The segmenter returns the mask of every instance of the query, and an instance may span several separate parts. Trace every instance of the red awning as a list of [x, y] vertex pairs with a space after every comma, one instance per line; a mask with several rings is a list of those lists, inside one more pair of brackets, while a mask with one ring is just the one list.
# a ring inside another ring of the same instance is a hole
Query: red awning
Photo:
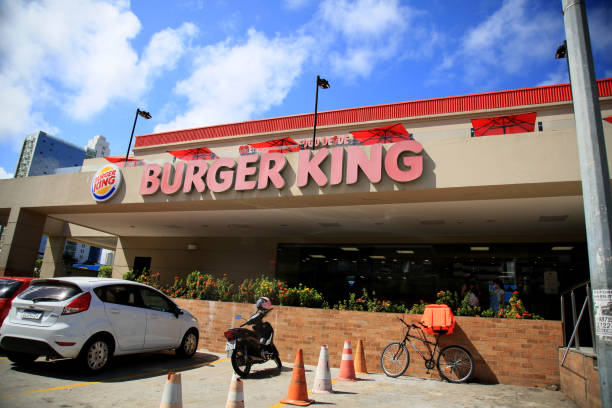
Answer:
[[411, 140], [412, 138], [408, 131], [404, 128], [401, 123], [370, 129], [350, 132], [354, 138], [364, 145], [369, 145], [381, 143], [392, 143], [407, 140]]
[[200, 147], [191, 149], [179, 150], [168, 151], [171, 155], [181, 160], [187, 161], [194, 160], [211, 160], [217, 157], [209, 148], [205, 147]]
[[488, 118], [474, 119], [471, 120], [474, 131], [474, 136], [482, 136], [506, 134], [519, 133], [533, 132], [537, 114], [535, 111], [530, 113], [518, 114], [514, 115], [500, 116]]
[[104, 158], [108, 161], [115, 164], [119, 167], [135, 167], [141, 165], [143, 161], [139, 159], [137, 159], [133, 157], [128, 157], [127, 160], [127, 164], [126, 161], [125, 156], [105, 156]]
[[609, 117], [604, 118], [604, 120], [610, 123], [612, 123], [612, 116], [607, 116]]
[[[299, 151], [300, 149], [298, 143], [290, 137], [286, 137], [284, 138], [249, 144], [249, 145], [258, 150], [266, 152], [278, 152], [282, 153]], [[269, 149], [274, 147], [279, 147], [279, 149]]]

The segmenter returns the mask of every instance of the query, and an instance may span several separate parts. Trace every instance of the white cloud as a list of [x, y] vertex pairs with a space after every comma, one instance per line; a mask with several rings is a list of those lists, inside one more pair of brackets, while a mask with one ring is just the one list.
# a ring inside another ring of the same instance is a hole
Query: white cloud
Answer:
[[11, 109], [0, 114], [0, 139], [20, 138], [34, 126], [50, 130], [41, 113], [45, 107], [53, 106], [58, 107], [74, 118], [84, 120], [101, 111], [113, 100], [119, 98], [137, 101], [151, 86], [152, 80], [165, 70], [172, 69], [185, 50], [186, 43], [197, 34], [194, 24], [186, 23], [177, 29], [169, 28], [154, 35], [140, 59], [130, 42], [141, 29], [139, 19], [129, 10], [129, 1], [69, 0], [62, 1], [44, 0], [36, 2], [17, 1], [5, 2], [0, 7], [0, 61], [0, 98], [12, 100]]
[[569, 83], [569, 78], [567, 69], [567, 65], [565, 64], [565, 60], [559, 62], [563, 65], [557, 71], [549, 73], [547, 79], [535, 85], [538, 86], [544, 86], [561, 84], [565, 83]]
[[500, 73], [505, 75], [518, 74], [527, 70], [529, 66], [554, 58], [554, 51], [564, 36], [563, 29], [563, 20], [549, 11], [542, 11], [537, 9], [537, 4], [523, 0], [505, 0], [501, 7], [480, 24], [468, 32], [462, 40], [455, 53], [445, 56], [444, 64], [437, 69], [434, 76], [449, 71], [463, 70], [462, 77], [468, 82], [479, 82], [486, 78], [492, 81], [492, 73]]
[[310, 0], [284, 0], [284, 3], [287, 8], [291, 10], [295, 10], [299, 9], [303, 7], [310, 2], [308, 1]]
[[14, 178], [13, 177], [13, 173], [8, 173], [4, 168], [0, 167], [0, 179]]
[[174, 91], [187, 99], [187, 110], [167, 123], [156, 126], [155, 132], [187, 128], [205, 125], [248, 120], [282, 102], [299, 74], [311, 46], [311, 39], [307, 37], [291, 38], [268, 38], [262, 33], [250, 28], [245, 43], [236, 44], [230, 39], [223, 42], [200, 49], [193, 62], [193, 72], [189, 77], [177, 83]]
[[368, 76], [376, 65], [397, 55], [398, 49], [406, 33], [413, 13], [411, 9], [400, 5], [397, 0], [359, 0], [352, 2], [345, 0], [325, 0], [320, 6], [321, 24], [325, 27], [323, 31], [330, 31], [340, 44], [342, 51], [338, 51], [338, 44], [331, 45], [337, 50], [329, 53], [332, 67], [336, 73], [350, 77], [355, 76]]

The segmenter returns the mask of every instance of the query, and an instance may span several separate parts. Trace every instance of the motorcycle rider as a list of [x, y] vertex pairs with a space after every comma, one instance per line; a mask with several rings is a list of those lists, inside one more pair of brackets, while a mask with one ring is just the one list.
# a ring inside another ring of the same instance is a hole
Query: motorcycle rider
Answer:
[[259, 341], [262, 346], [262, 357], [266, 358], [268, 354], [272, 354], [271, 348], [269, 347], [272, 342], [273, 336], [273, 329], [271, 324], [262, 320], [265, 315], [272, 310], [272, 304], [268, 297], [260, 297], [256, 302], [256, 313], [248, 320], [254, 321], [253, 328], [259, 337]]

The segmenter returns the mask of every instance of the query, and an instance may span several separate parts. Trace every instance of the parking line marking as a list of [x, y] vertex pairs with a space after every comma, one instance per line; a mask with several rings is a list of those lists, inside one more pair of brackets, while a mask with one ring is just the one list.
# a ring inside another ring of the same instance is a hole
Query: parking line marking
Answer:
[[[231, 360], [228, 358], [217, 360], [212, 362], [200, 363], [189, 366], [178, 367], [159, 370], [148, 372], [127, 376], [109, 378], [102, 381], [78, 383], [43, 389], [26, 391], [21, 393], [20, 395], [26, 395], [44, 392], [69, 389], [93, 385], [110, 382], [120, 381], [142, 377], [168, 373], [168, 372], [184, 370], [194, 368], [225, 362]], [[15, 395], [9, 394], [0, 397], [0, 399], [12, 398]]]
[[79, 387], [92, 385], [101, 383], [99, 382], [87, 382], [85, 383], [73, 384], [44, 389], [34, 390], [24, 392], [21, 394], [31, 394], [43, 392], [59, 390], [68, 389]]

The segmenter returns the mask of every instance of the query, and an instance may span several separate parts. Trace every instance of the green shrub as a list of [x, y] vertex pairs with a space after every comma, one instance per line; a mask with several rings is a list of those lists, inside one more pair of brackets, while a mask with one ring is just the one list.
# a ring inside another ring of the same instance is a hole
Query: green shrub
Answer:
[[375, 292], [372, 292], [372, 296], [368, 294], [367, 290], [363, 287], [362, 291], [362, 295], [357, 299], [356, 294], [352, 293], [349, 294], [349, 298], [340, 302], [333, 307], [334, 309], [343, 310], [368, 311], [373, 312], [404, 313], [406, 310], [405, 306], [397, 304], [393, 304], [392, 302], [385, 300], [380, 300], [375, 297]]
[[108, 265], [102, 265], [99, 270], [98, 273], [98, 277], [105, 278], [111, 278], [112, 276], [112, 266]]
[[480, 317], [483, 317], [492, 318], [496, 317], [496, 313], [491, 309], [490, 308], [481, 312]]
[[541, 316], [534, 314], [530, 313], [527, 311], [519, 297], [519, 291], [514, 291], [509, 301], [508, 305], [505, 309], [501, 309], [498, 313], [498, 317], [501, 317], [513, 319], [527, 319], [544, 320]]
[[454, 314], [457, 316], [478, 316], [481, 312], [481, 308], [478, 306], [470, 306], [469, 301], [470, 295], [466, 293], [466, 295], [461, 302], [460, 306], [455, 310]]
[[123, 279], [125, 280], [136, 281], [136, 277], [135, 273], [131, 270], [127, 270], [129, 271], [127, 272], [123, 275]]
[[453, 310], [460, 307], [461, 303], [458, 292], [452, 292], [449, 290], [444, 291], [439, 291], [436, 295], [437, 299], [436, 300], [436, 304], [444, 304], [448, 306]]
[[427, 305], [428, 304], [423, 301], [419, 302], [421, 303], [413, 304], [407, 311], [407, 313], [412, 314], [423, 314]]
[[279, 296], [280, 305], [293, 306], [297, 306], [315, 308], [320, 308], [324, 306], [325, 301], [321, 293], [313, 288], [306, 287], [301, 284], [296, 288], [288, 288], [283, 285], [281, 285]]

